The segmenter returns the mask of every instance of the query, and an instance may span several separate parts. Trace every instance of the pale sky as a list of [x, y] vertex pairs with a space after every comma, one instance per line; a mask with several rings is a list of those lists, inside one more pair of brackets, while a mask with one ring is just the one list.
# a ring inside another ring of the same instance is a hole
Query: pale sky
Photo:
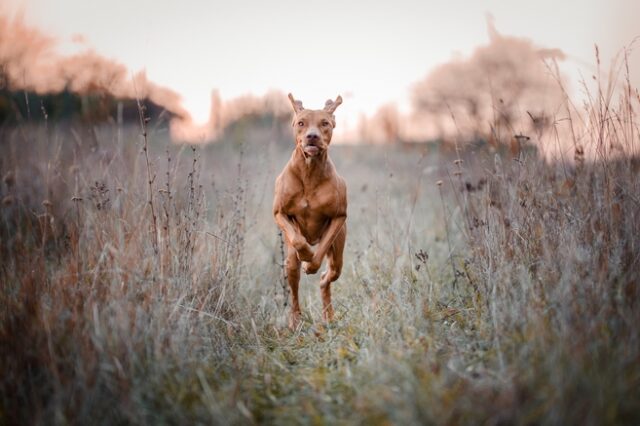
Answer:
[[[594, 43], [599, 43], [605, 63], [620, 48], [639, 35], [640, 0], [597, 0], [463, 1], [459, 0], [439, 1], [395, 0], [391, 2], [358, 1], [218, 1], [192, 0], [172, 1], [150, 0], [8, 0], [13, 11], [22, 10], [26, 23], [58, 38], [61, 52], [68, 53], [91, 47], [105, 56], [124, 63], [133, 71], [145, 69], [151, 80], [175, 90], [183, 96], [185, 108], [200, 122], [208, 119], [211, 89], [218, 89], [224, 100], [248, 93], [260, 95], [271, 89], [292, 92], [309, 107], [321, 107], [327, 98], [342, 94], [346, 100], [339, 114], [344, 125], [354, 125], [360, 113], [371, 114], [385, 102], [396, 102], [403, 111], [409, 108], [409, 88], [435, 66], [457, 56], [468, 56], [476, 46], [488, 43], [486, 16], [491, 13], [499, 33], [530, 38], [540, 47], [561, 48], [569, 57], [563, 68], [570, 77], [577, 78], [580, 69], [587, 76], [594, 72], [586, 65], [594, 62]], [[639, 51], [634, 55], [635, 75], [640, 75]], [[84, 36], [84, 44], [70, 41], [76, 33]]]

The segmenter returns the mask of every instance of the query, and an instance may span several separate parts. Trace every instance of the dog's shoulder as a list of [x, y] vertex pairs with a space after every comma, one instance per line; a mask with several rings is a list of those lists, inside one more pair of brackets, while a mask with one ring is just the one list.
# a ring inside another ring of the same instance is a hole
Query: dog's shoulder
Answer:
[[331, 215], [341, 215], [346, 214], [347, 204], [347, 188], [346, 181], [341, 176], [334, 172], [330, 179], [325, 180], [323, 184], [315, 191], [314, 204]]
[[274, 211], [279, 210], [286, 209], [289, 204], [290, 204], [297, 193], [301, 192], [302, 188], [299, 179], [298, 180], [287, 165], [275, 180], [274, 191], [274, 206], [273, 204]]
[[332, 184], [338, 192], [339, 193], [339, 197], [345, 201], [346, 203], [347, 191], [347, 185], [345, 179], [336, 172], [334, 167], [333, 180]]
[[337, 179], [337, 186], [339, 187], [340, 191], [343, 191], [346, 197], [347, 188], [347, 185], [345, 179], [341, 176], [337, 174], [336, 173]]
[[295, 191], [300, 189], [302, 184], [299, 179], [291, 169], [290, 165], [288, 164], [277, 177], [275, 181], [275, 188], [276, 192], [290, 192]]

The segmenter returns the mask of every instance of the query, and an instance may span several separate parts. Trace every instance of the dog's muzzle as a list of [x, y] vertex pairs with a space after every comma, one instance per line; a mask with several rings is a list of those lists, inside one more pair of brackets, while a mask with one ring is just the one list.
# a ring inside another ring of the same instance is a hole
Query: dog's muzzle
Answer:
[[311, 128], [305, 135], [305, 139], [303, 145], [303, 150], [306, 156], [311, 157], [315, 156], [319, 154], [321, 150], [318, 145], [320, 142], [320, 134], [315, 128]]
[[311, 144], [304, 144], [303, 149], [304, 153], [308, 156], [314, 156], [320, 153], [320, 149], [318, 146]]

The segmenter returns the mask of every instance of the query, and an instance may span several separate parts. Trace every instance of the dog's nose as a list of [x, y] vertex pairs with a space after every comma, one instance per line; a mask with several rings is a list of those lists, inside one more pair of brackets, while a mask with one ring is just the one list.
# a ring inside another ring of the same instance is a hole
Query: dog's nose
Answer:
[[317, 142], [319, 139], [319, 134], [318, 134], [314, 132], [309, 132], [308, 134], [307, 132], [306, 138], [307, 142]]

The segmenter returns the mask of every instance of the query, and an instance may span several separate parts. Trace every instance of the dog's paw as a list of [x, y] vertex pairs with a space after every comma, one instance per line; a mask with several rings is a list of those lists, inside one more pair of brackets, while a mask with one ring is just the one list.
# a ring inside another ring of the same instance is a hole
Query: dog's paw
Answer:
[[310, 262], [313, 260], [313, 256], [314, 254], [310, 247], [308, 250], [303, 250], [297, 251], [297, 255], [299, 260], [303, 262]]
[[304, 239], [299, 239], [301, 240], [294, 241], [294, 247], [297, 253], [299, 260], [306, 262], [312, 261], [314, 253], [311, 247]]
[[310, 262], [304, 262], [302, 263], [302, 267], [303, 269], [306, 274], [315, 274], [320, 268], [321, 267], [321, 263], [320, 263], [312, 261]]
[[301, 323], [301, 312], [299, 311], [291, 311], [289, 317], [289, 328], [291, 331], [295, 331], [300, 327]]
[[328, 324], [332, 322], [334, 318], [334, 313], [333, 308], [331, 304], [330, 304], [324, 308], [322, 314], [323, 321]]

